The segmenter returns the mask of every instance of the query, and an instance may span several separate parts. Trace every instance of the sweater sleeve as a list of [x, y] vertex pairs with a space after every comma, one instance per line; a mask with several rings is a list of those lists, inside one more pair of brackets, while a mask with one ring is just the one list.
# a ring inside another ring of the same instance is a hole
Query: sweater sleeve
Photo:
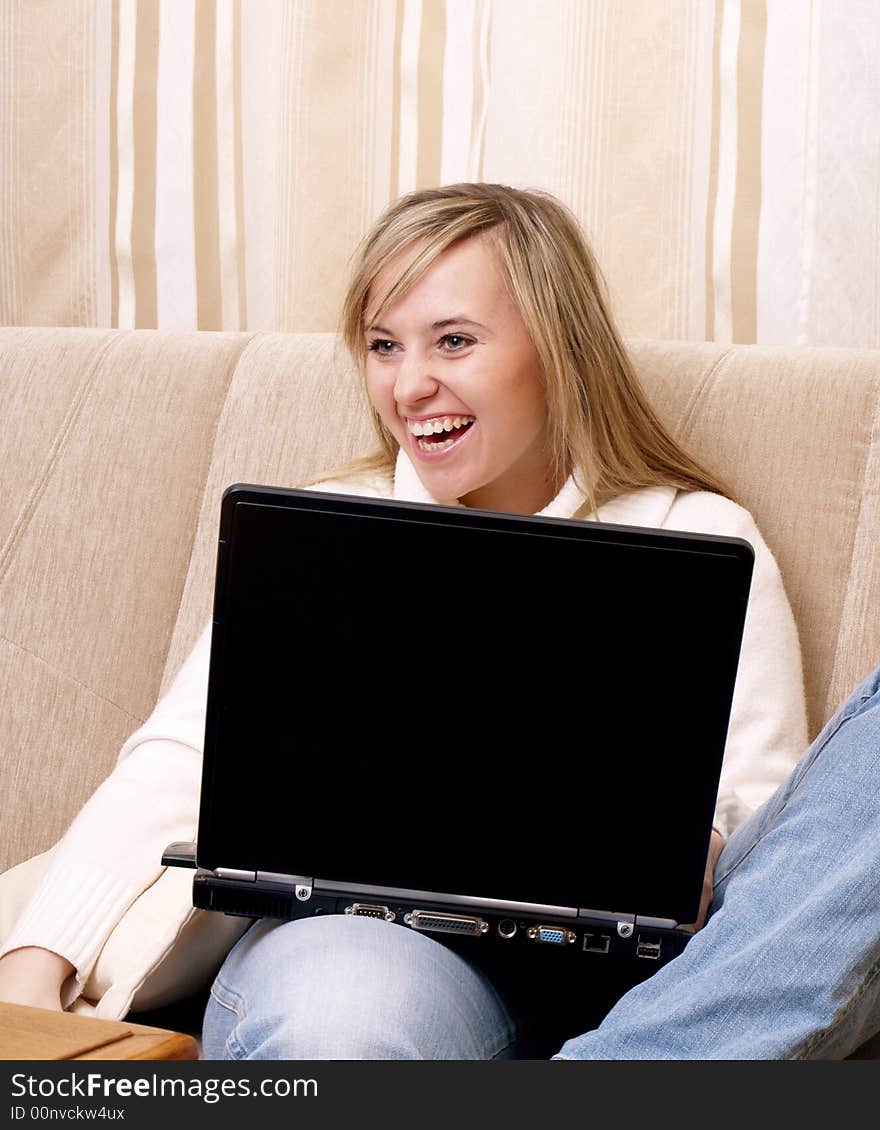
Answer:
[[679, 493], [664, 524], [666, 528], [744, 538], [754, 549], [755, 561], [714, 820], [715, 825], [726, 837], [766, 800], [789, 775], [807, 745], [808, 731], [800, 646], [796, 626], [777, 563], [749, 513], [735, 503], [707, 492]]
[[102, 947], [128, 908], [162, 873], [161, 853], [170, 841], [196, 839], [211, 633], [207, 626], [170, 687], [145, 723], [123, 744], [114, 769], [80, 811], [56, 847], [48, 869], [1, 948], [0, 955], [25, 946], [39, 946], [60, 954], [73, 964], [77, 973], [64, 984], [62, 1006], [67, 1008], [81, 994]]

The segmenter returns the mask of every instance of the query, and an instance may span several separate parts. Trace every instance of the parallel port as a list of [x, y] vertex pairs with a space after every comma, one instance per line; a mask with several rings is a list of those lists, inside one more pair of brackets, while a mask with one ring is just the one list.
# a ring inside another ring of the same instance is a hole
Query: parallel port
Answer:
[[427, 932], [442, 932], [456, 934], [464, 936], [480, 936], [488, 931], [489, 925], [486, 921], [478, 917], [456, 915], [416, 910], [404, 916], [404, 921], [413, 928], [419, 930]]

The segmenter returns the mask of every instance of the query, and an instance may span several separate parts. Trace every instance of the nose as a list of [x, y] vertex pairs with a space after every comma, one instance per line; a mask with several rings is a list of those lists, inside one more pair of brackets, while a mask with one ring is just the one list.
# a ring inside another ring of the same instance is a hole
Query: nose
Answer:
[[431, 373], [431, 363], [428, 357], [414, 350], [412, 350], [403, 356], [396, 370], [394, 388], [394, 399], [400, 408], [413, 407], [422, 401], [433, 396], [439, 386], [439, 382]]

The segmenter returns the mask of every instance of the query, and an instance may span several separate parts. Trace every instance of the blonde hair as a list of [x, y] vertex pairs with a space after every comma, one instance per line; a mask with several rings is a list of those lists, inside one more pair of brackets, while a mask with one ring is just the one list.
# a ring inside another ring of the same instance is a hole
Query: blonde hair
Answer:
[[[579, 513], [590, 514], [604, 501], [628, 490], [655, 485], [716, 492], [732, 497], [723, 482], [696, 461], [672, 438], [645, 397], [608, 308], [601, 271], [574, 216], [551, 194], [488, 183], [465, 183], [414, 192], [399, 199], [386, 210], [357, 248], [341, 316], [340, 335], [363, 375], [366, 361], [365, 315], [371, 287], [379, 272], [398, 252], [414, 247], [415, 253], [371, 316], [375, 317], [416, 283], [444, 251], [458, 241], [484, 234], [496, 244], [506, 281], [537, 352], [544, 376], [552, 475], [559, 483], [572, 472], [587, 502]], [[399, 447], [374, 410], [373, 417], [379, 449], [338, 469], [332, 475], [392, 469]]]

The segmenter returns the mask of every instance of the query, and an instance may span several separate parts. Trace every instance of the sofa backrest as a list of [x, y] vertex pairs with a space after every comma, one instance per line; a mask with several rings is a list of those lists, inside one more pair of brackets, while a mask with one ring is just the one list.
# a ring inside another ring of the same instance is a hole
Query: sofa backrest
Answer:
[[[16, 328], [0, 330], [0, 459], [4, 474], [0, 502], [0, 804], [0, 869], [51, 846], [113, 764], [123, 740], [149, 713], [210, 615], [217, 519], [220, 495], [231, 482], [294, 484], [365, 449], [372, 439], [366, 407], [349, 363], [332, 335], [230, 334]], [[674, 433], [729, 483], [739, 501], [751, 510], [780, 564], [801, 633], [812, 734], [853, 686], [880, 660], [880, 545], [880, 352], [720, 346], [700, 343], [633, 341], [630, 347], [649, 396]]]

